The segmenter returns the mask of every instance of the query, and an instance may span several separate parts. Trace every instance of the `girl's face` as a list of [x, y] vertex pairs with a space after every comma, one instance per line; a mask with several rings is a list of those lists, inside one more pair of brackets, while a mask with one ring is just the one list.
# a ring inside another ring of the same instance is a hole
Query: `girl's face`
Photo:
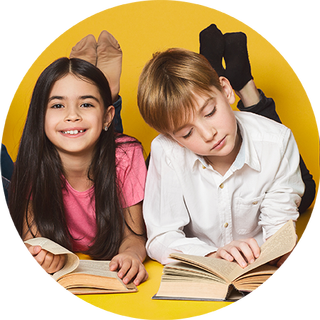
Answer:
[[106, 111], [98, 89], [94, 84], [80, 79], [69, 73], [68, 75], [55, 82], [50, 93], [45, 118], [45, 132], [48, 138], [56, 147], [60, 156], [75, 155], [92, 157], [94, 148], [103, 128], [111, 123], [114, 115], [114, 107], [110, 105]]

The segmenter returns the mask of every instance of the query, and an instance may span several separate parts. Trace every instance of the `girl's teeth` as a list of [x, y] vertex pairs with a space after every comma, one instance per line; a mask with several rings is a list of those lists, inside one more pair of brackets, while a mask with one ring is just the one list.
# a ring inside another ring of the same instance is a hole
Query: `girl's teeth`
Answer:
[[62, 133], [74, 135], [80, 133], [84, 132], [82, 131], [84, 130], [68, 130], [70, 131], [65, 131]]

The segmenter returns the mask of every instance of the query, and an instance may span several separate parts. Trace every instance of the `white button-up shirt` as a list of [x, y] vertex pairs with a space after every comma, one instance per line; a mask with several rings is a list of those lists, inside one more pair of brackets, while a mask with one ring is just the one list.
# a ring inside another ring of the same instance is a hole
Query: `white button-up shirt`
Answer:
[[160, 135], [153, 140], [151, 148], [151, 155], [146, 184], [143, 212], [147, 228], [147, 251], [149, 256], [164, 264], [170, 262], [168, 255], [173, 252], [181, 252], [189, 254], [204, 256], [235, 240], [254, 237], [260, 245], [290, 219], [294, 220], [298, 219], [298, 209], [304, 189], [299, 166], [299, 152], [291, 131], [284, 126], [273, 121], [251, 113], [234, 111], [242, 138], [242, 144], [236, 159], [223, 177], [216, 171], [202, 157], [195, 154], [164, 135]]

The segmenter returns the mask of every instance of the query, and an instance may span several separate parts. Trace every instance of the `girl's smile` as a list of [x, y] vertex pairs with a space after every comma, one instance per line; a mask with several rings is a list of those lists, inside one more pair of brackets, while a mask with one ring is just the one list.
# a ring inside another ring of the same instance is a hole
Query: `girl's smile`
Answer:
[[78, 133], [82, 133], [86, 132], [86, 129], [70, 129], [72, 130], [61, 131], [63, 135], [64, 134], [71, 134], [73, 137], [73, 135], [77, 135]]

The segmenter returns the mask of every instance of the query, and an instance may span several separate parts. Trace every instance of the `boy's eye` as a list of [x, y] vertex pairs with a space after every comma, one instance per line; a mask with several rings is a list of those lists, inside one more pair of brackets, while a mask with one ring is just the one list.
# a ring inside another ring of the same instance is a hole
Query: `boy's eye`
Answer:
[[215, 113], [216, 109], [216, 107], [212, 108], [214, 109], [208, 114], [204, 116], [207, 117], [209, 117], [213, 115]]
[[184, 139], [186, 139], [191, 136], [193, 129], [192, 129], [185, 135], [181, 137]]
[[81, 106], [81, 107], [85, 108], [89, 108], [94, 106], [93, 105], [89, 103], [83, 103]]

